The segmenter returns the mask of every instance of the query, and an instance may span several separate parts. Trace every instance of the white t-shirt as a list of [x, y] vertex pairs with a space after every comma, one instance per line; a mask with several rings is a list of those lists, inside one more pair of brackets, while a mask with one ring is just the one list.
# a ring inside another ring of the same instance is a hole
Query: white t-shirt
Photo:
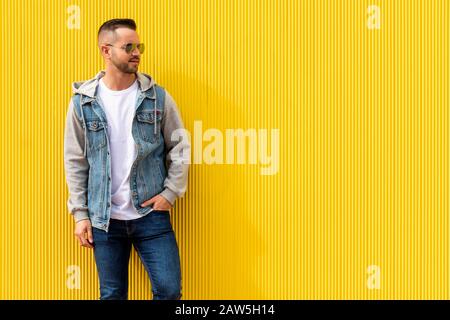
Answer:
[[135, 219], [143, 217], [136, 212], [132, 202], [130, 186], [130, 173], [132, 165], [137, 155], [136, 146], [132, 134], [132, 124], [135, 113], [135, 105], [139, 86], [137, 80], [127, 89], [117, 91], [109, 89], [105, 84], [102, 77], [99, 82], [98, 91], [98, 96], [100, 100], [107, 118], [108, 126], [108, 135], [110, 143], [111, 165], [111, 219], [128, 220]]

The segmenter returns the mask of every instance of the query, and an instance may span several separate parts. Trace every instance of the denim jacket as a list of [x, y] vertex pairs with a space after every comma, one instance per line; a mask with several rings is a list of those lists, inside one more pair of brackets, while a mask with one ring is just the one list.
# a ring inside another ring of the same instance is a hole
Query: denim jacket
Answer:
[[[152, 77], [144, 73], [136, 72], [139, 85], [132, 128], [132, 135], [136, 144], [137, 156], [130, 171], [130, 186], [132, 197], [132, 202], [138, 213], [144, 216], [151, 210], [151, 206], [141, 207], [142, 203], [159, 193], [173, 205], [176, 199], [183, 196], [186, 190], [190, 157], [190, 143], [175, 102], [168, 92], [162, 87], [156, 84]], [[105, 114], [97, 96], [97, 88], [99, 79], [106, 74], [101, 70], [93, 79], [73, 83], [73, 92], [67, 114], [64, 141], [64, 163], [67, 183], [70, 195], [67, 204], [76, 222], [86, 219], [90, 219], [93, 227], [108, 231], [111, 211], [111, 168], [110, 145], [107, 132], [108, 125]]]

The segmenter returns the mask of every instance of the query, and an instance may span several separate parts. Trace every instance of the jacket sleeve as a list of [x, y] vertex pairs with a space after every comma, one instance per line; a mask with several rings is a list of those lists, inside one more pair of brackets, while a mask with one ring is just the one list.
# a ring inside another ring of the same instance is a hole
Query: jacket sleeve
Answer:
[[164, 183], [164, 189], [160, 194], [173, 205], [177, 197], [181, 197], [185, 194], [187, 187], [191, 148], [188, 134], [185, 128], [176, 104], [173, 98], [166, 90], [164, 111], [161, 126], [165, 142], [167, 152], [166, 157], [166, 166], [168, 169], [168, 173]]
[[89, 170], [89, 164], [87, 159], [84, 155], [85, 137], [81, 119], [77, 115], [72, 97], [70, 101], [66, 119], [64, 138], [64, 161], [66, 180], [69, 192], [69, 197], [67, 203], [69, 212], [73, 215], [75, 222], [82, 220], [89, 219], [87, 201], [87, 193]]

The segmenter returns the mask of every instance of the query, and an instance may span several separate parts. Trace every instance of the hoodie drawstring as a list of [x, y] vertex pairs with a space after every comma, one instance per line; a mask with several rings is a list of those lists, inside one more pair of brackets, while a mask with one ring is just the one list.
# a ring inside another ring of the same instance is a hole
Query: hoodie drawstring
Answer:
[[155, 122], [154, 129], [154, 134], [156, 138], [157, 132], [157, 114], [156, 107], [157, 103], [156, 88], [154, 84], [153, 88], [155, 96], [154, 109], [154, 124]]

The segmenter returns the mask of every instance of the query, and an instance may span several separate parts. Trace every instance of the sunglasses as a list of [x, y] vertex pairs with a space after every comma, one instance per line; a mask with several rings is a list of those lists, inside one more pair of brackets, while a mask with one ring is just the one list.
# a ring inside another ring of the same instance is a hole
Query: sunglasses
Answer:
[[130, 54], [132, 52], [137, 48], [141, 54], [145, 51], [145, 45], [142, 43], [137, 44], [133, 43], [129, 43], [121, 47], [116, 47], [111, 44], [107, 44], [105, 45], [109, 46], [122, 49], [125, 50], [127, 54]]

